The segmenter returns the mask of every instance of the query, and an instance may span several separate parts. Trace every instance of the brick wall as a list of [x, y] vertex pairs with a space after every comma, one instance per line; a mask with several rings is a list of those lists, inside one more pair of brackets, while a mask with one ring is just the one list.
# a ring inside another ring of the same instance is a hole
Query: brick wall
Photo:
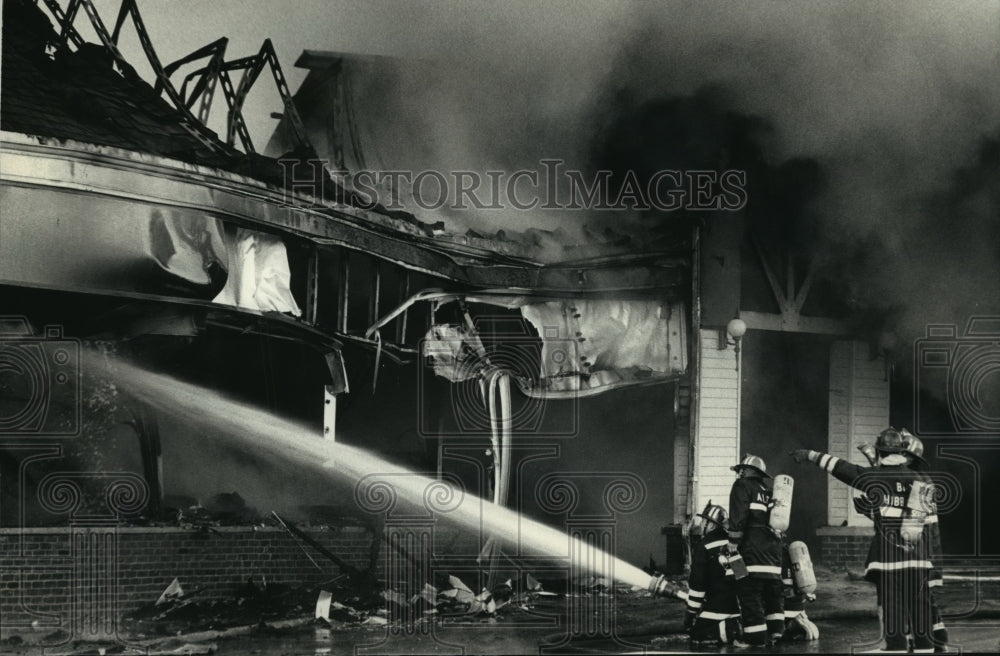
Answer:
[[[220, 527], [208, 532], [170, 528], [125, 527], [117, 530], [118, 612], [125, 613], [155, 600], [175, 576], [186, 589], [205, 588], [199, 595], [203, 600], [231, 596], [250, 575], [265, 576], [269, 582], [293, 585], [313, 585], [336, 575], [337, 567], [309, 548], [310, 554], [328, 573], [321, 573], [286, 532], [278, 528]], [[75, 553], [84, 551], [81, 541], [106, 539], [101, 528], [90, 531], [62, 528], [0, 529], [0, 625], [8, 630], [29, 625], [36, 619], [43, 626], [60, 626], [67, 617], [72, 603]], [[328, 529], [309, 529], [309, 535], [349, 563], [362, 569], [367, 569], [372, 535], [365, 527], [346, 526]], [[72, 535], [77, 536], [75, 550]]]
[[739, 461], [740, 396], [737, 357], [732, 346], [722, 349], [718, 348], [720, 335], [717, 329], [701, 329], [700, 334], [700, 351], [699, 392], [697, 421], [698, 443], [695, 472], [698, 477], [698, 491], [695, 507], [701, 509], [709, 499], [727, 506], [729, 494], [734, 478], [730, 468]]
[[854, 571], [863, 571], [866, 558], [871, 540], [874, 533], [873, 529], [865, 527], [851, 527], [822, 527], [816, 530], [821, 545], [819, 557], [816, 562], [835, 571], [842, 571], [845, 567]]

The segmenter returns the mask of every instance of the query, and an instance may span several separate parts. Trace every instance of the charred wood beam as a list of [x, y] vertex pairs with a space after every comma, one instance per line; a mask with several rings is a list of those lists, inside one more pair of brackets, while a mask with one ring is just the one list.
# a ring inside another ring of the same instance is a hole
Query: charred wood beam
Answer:
[[207, 148], [217, 152], [225, 152], [226, 148], [211, 135], [208, 130], [192, 113], [165, 73], [146, 30], [134, 0], [123, 0], [112, 33], [108, 30], [92, 0], [71, 0], [66, 11], [62, 11], [56, 0], [45, 0], [46, 6], [60, 26], [59, 49], [66, 49], [70, 40], [78, 49], [85, 43], [74, 26], [79, 9], [83, 9], [99, 39], [125, 78], [138, 79], [138, 74], [126, 60], [117, 45], [125, 19], [131, 17], [142, 48], [156, 76], [158, 82], [182, 117], [181, 126]]
[[306, 322], [316, 325], [318, 317], [319, 287], [319, 248], [314, 246], [310, 250], [308, 264], [307, 274], [305, 312], [304, 318]]
[[129, 406], [134, 418], [132, 425], [137, 434], [142, 462], [143, 474], [150, 491], [147, 507], [152, 517], [158, 517], [162, 510], [163, 491], [162, 476], [162, 451], [160, 435], [156, 416], [146, 404], [138, 400], [133, 400]]
[[338, 309], [337, 313], [338, 331], [343, 334], [347, 334], [347, 327], [350, 284], [350, 270], [347, 253], [346, 251], [341, 251], [338, 255], [338, 275], [337, 279], [338, 287]]
[[[794, 259], [791, 253], [786, 253], [786, 269], [785, 290], [783, 291], [760, 243], [754, 238], [753, 245], [765, 276], [780, 310], [780, 314], [770, 315], [763, 313], [748, 313], [754, 321], [763, 326], [769, 326], [765, 330], [786, 330], [797, 331], [800, 325], [811, 327], [804, 332], [827, 332], [827, 329], [834, 330], [834, 334], [839, 334], [840, 329], [837, 323], [827, 324], [831, 320], [802, 317], [800, 313], [805, 303], [815, 275], [815, 264], [810, 262], [806, 275], [796, 290]], [[758, 328], [748, 322], [748, 328]], [[779, 317], [779, 321], [766, 317]]]
[[[180, 66], [205, 57], [210, 57], [208, 66], [193, 72], [184, 78], [181, 87], [180, 94], [182, 98], [186, 98], [186, 106], [190, 109], [198, 98], [201, 97], [201, 103], [198, 114], [198, 118], [203, 124], [207, 123], [209, 117], [216, 84], [218, 80], [228, 42], [228, 38], [221, 38], [216, 41], [201, 48], [179, 59], [164, 67], [164, 71], [167, 77], [171, 76]], [[196, 78], [198, 79], [191, 93], [187, 95], [187, 87], [190, 81]], [[163, 87], [158, 79], [155, 90], [159, 93]]]
[[850, 334], [847, 323], [843, 321], [829, 318], [803, 316], [797, 313], [776, 314], [751, 311], [740, 311], [739, 316], [746, 324], [749, 329], [788, 332], [839, 335]]
[[[406, 341], [407, 331], [408, 307], [403, 309], [396, 324], [396, 343], [403, 343]], [[404, 271], [402, 280], [397, 299], [397, 303], [403, 304], [410, 297], [410, 275], [408, 271]]]
[[299, 539], [313, 548], [336, 565], [341, 573], [346, 575], [354, 582], [359, 583], [367, 578], [367, 574], [363, 573], [355, 567], [351, 565], [295, 526], [281, 518], [276, 512], [272, 511], [272, 516], [276, 519], [280, 526], [293, 536]]
[[561, 295], [610, 293], [625, 294], [653, 293], [678, 296], [689, 279], [690, 257], [657, 254], [638, 260], [624, 256], [619, 264], [604, 257], [600, 262], [544, 265], [529, 261], [519, 261], [478, 248], [462, 247], [392, 228], [391, 219], [373, 212], [340, 206], [289, 204], [288, 194], [225, 172], [180, 168], [168, 160], [82, 144], [40, 144], [29, 138], [4, 132], [0, 152], [0, 179], [4, 185], [72, 193], [90, 192], [124, 200], [184, 210], [201, 210], [228, 221], [257, 226], [306, 239], [323, 248], [338, 248], [371, 254], [385, 262], [428, 275], [446, 283], [482, 288], [509, 288]]
[[814, 277], [815, 269], [815, 264], [811, 262], [810, 263], [806, 276], [794, 298], [793, 305], [797, 311], [801, 311], [807, 297]]
[[373, 264], [374, 272], [374, 276], [372, 282], [371, 292], [369, 296], [369, 301], [368, 316], [366, 321], [366, 325], [372, 325], [378, 318], [381, 290], [381, 263], [376, 259]]
[[789, 307], [788, 298], [782, 290], [780, 285], [767, 259], [766, 254], [760, 243], [754, 238], [753, 244], [762, 268], [773, 295], [779, 307], [780, 311], [784, 313]]
[[[270, 39], [266, 39], [256, 55], [226, 62], [220, 65], [219, 70], [229, 109], [226, 140], [228, 145], [233, 146], [238, 133], [245, 151], [250, 154], [256, 152], [248, 131], [242, 111], [246, 97], [265, 66], [269, 67], [276, 86], [284, 106], [284, 113], [289, 119], [298, 147], [303, 150], [312, 150], [307, 134]], [[234, 89], [230, 75], [230, 71], [243, 70], [243, 75], [238, 86]]]

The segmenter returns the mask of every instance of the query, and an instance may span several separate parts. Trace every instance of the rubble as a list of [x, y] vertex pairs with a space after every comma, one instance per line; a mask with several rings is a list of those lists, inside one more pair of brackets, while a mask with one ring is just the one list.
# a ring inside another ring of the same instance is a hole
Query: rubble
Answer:
[[154, 606], [159, 606], [162, 604], [182, 598], [184, 596], [184, 592], [176, 576], [160, 596], [155, 603]]
[[184, 632], [220, 630], [243, 625], [265, 625], [270, 622], [302, 617], [312, 607], [313, 591], [276, 584], [257, 583], [252, 576], [232, 597], [225, 599], [193, 599], [194, 594], [165, 594], [173, 588], [183, 590], [179, 581], [175, 587], [173, 583], [158, 600], [123, 617], [123, 629], [140, 639], [162, 636], [174, 636]]
[[[603, 590], [598, 579], [582, 577], [558, 593], [545, 588], [562, 589], [565, 579], [540, 580], [528, 572], [500, 583], [493, 590], [474, 593], [464, 570], [460, 575], [442, 574], [416, 591], [383, 589], [380, 593], [363, 599], [353, 590], [315, 587], [289, 588], [251, 576], [231, 599], [203, 600], [196, 591], [186, 592], [184, 581], [171, 582], [164, 602], [154, 602], [124, 619], [120, 634], [150, 654], [211, 654], [223, 641], [258, 640], [268, 637], [316, 642], [316, 653], [323, 653], [324, 645], [352, 645], [372, 642], [400, 617], [438, 625], [444, 630], [488, 624], [499, 632], [512, 631], [524, 638], [529, 626], [539, 641], [549, 625], [543, 618], [565, 612], [569, 596], [616, 594], [615, 619], [621, 637], [634, 636], [656, 648], [670, 649], [689, 645], [681, 630], [683, 607], [677, 600], [654, 596], [646, 590], [631, 590], [623, 585]], [[815, 622], [875, 619], [875, 594], [870, 584], [851, 580], [847, 573], [818, 568], [821, 594], [808, 610]], [[981, 617], [996, 617], [1000, 611], [996, 593], [997, 581], [974, 581], [952, 576], [943, 591], [954, 608], [977, 596], [976, 585], [983, 585]], [[30, 646], [59, 644], [72, 638], [66, 631], [61, 630], [8, 637], [0, 646], [4, 653], [31, 653]], [[114, 644], [74, 643], [59, 652], [73, 654], [121, 653]], [[391, 613], [389, 604], [412, 611], [408, 615]]]

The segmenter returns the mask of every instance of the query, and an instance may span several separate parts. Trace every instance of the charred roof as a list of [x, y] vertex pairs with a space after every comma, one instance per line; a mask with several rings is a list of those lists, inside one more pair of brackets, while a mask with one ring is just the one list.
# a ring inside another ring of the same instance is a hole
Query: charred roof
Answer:
[[[291, 152], [275, 158], [240, 151], [227, 144], [204, 125], [190, 121], [155, 89], [128, 67], [121, 73], [115, 69], [113, 55], [102, 45], [84, 42], [76, 48], [58, 47], [60, 36], [47, 15], [35, 4], [26, 0], [8, 0], [3, 3], [2, 92], [0, 96], [0, 129], [43, 137], [71, 140], [151, 154], [240, 174], [281, 188], [286, 186], [286, 174], [279, 160], [307, 162], [316, 157], [315, 152]], [[313, 187], [322, 190], [325, 200], [359, 207], [358, 200], [324, 172], [326, 179]], [[388, 216], [425, 227], [410, 214], [398, 212], [381, 212]], [[301, 168], [319, 176], [317, 169], [307, 166]]]

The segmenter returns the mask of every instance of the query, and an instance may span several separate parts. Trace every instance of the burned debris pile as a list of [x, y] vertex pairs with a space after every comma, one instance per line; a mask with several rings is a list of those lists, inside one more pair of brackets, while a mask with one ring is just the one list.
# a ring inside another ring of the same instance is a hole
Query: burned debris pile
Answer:
[[[124, 630], [139, 640], [204, 632], [218, 632], [222, 634], [234, 628], [251, 626], [263, 631], [278, 631], [304, 622], [293, 622], [312, 615], [318, 592], [317, 588], [304, 586], [297, 587], [271, 582], [259, 576], [248, 578], [231, 597], [223, 599], [199, 599], [200, 589], [185, 590], [182, 583], [175, 579], [157, 600], [124, 616], [123, 625]], [[360, 613], [373, 613], [383, 603], [378, 595], [369, 595], [364, 599], [358, 590], [336, 589], [339, 606], [361, 609]]]
[[545, 624], [547, 618], [565, 608], [566, 598], [588, 596], [651, 597], [647, 591], [614, 586], [603, 579], [588, 576], [569, 584], [564, 580], [540, 581], [529, 573], [496, 584], [491, 591], [484, 588], [477, 593], [459, 575], [440, 573], [435, 576], [436, 585], [426, 582], [421, 590], [393, 590], [369, 577], [359, 585], [357, 579], [341, 576], [313, 585], [296, 587], [270, 582], [259, 576], [249, 577], [231, 597], [223, 599], [200, 599], [201, 589], [188, 589], [176, 578], [157, 599], [124, 617], [122, 629], [135, 640], [150, 642], [179, 636], [191, 641], [202, 641], [244, 634], [279, 635], [293, 632], [307, 625], [315, 625], [318, 639], [330, 639], [336, 632], [373, 630], [388, 626], [438, 623], [443, 625], [525, 623]]
[[[436, 226], [418, 220], [413, 214], [376, 205], [344, 188], [325, 168], [313, 165], [319, 156], [308, 142], [274, 159], [251, 151], [243, 152], [161, 96], [168, 79], [157, 79], [154, 86], [141, 78], [131, 65], [116, 62], [115, 54], [104, 44], [85, 42], [74, 25], [53, 25], [49, 16], [35, 3], [24, 0], [12, 0], [3, 4], [3, 97], [0, 127], [6, 131], [33, 135], [42, 139], [67, 140], [160, 156], [252, 178], [280, 189], [306, 185], [319, 192], [318, 209], [325, 202], [338, 203], [349, 207], [376, 210], [368, 216], [407, 233], [432, 237]], [[71, 42], [80, 41], [73, 50], [67, 41]], [[294, 180], [287, 171], [298, 171]]]

